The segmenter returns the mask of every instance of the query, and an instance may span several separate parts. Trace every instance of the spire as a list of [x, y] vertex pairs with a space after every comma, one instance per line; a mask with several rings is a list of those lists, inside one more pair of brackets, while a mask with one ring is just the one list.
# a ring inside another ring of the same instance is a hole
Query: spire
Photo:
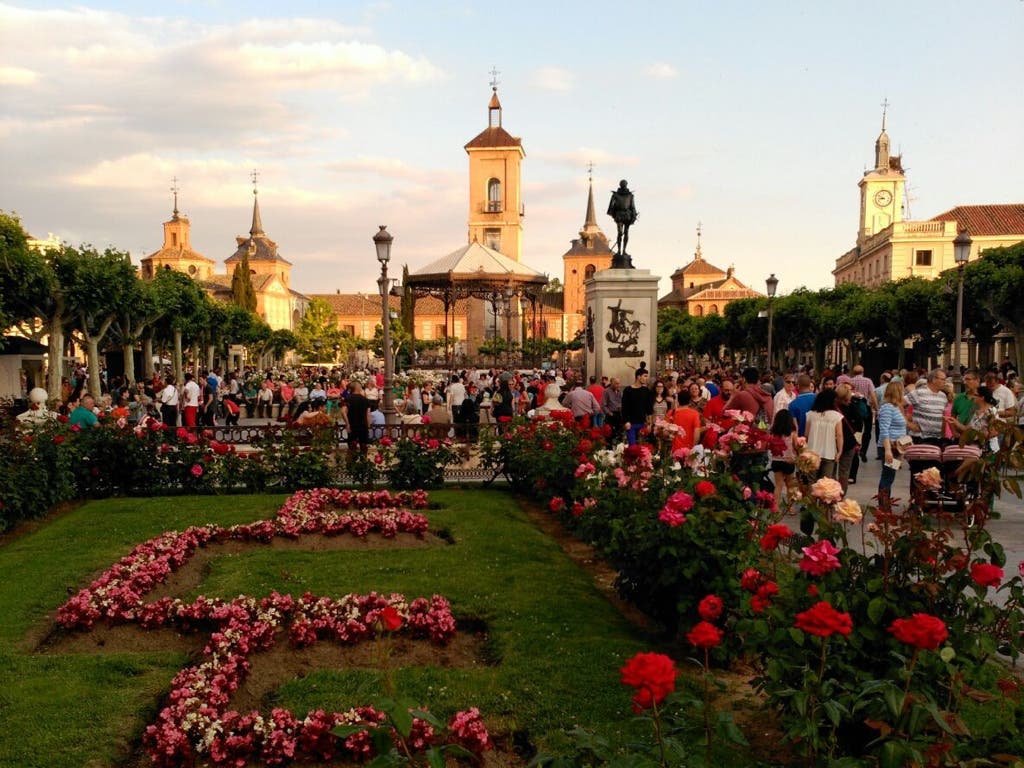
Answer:
[[264, 235], [258, 202], [258, 194], [257, 183], [259, 172], [254, 168], [251, 174], [253, 185], [254, 204], [252, 224], [250, 230], [251, 238], [260, 235]]
[[179, 189], [177, 183], [177, 178], [175, 175], [172, 180], [172, 185], [171, 190], [173, 193], [173, 198], [174, 202], [172, 220], [176, 221], [179, 219], [178, 200], [178, 193]]
[[699, 221], [696, 229], [697, 237], [697, 243], [694, 258], [695, 261], [703, 261], [701, 243], [702, 225]]
[[581, 239], [585, 240], [599, 232], [599, 228], [597, 224], [596, 219], [593, 191], [593, 176], [592, 178], [593, 162], [588, 165], [588, 180], [589, 186], [587, 207], [586, 208], [585, 222], [579, 234]]
[[496, 68], [492, 67], [490, 84], [492, 88], [492, 96], [489, 103], [488, 110], [488, 125], [491, 129], [501, 127], [502, 109], [497, 94], [497, 88], [499, 81], [497, 77], [500, 73]]
[[887, 107], [890, 105], [886, 97], [881, 104], [883, 111], [881, 132], [875, 144], [875, 152], [876, 156], [875, 165], [875, 170], [888, 170], [890, 166], [890, 143], [889, 138], [886, 132], [886, 125]]

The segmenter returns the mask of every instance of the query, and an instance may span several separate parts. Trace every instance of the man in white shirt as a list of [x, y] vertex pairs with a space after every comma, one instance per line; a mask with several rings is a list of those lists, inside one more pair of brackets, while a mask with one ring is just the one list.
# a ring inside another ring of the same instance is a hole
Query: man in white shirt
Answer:
[[160, 405], [161, 417], [164, 424], [173, 427], [177, 426], [179, 398], [177, 387], [175, 385], [175, 380], [173, 376], [168, 376], [167, 381], [164, 387], [159, 393], [156, 399]]
[[1012, 390], [1000, 382], [998, 374], [991, 371], [985, 374], [985, 384], [996, 401], [996, 409], [1000, 418], [1012, 422], [1016, 419], [1017, 406], [1016, 399], [1013, 394]]
[[914, 442], [937, 443], [943, 437], [945, 408], [949, 402], [943, 389], [946, 381], [946, 372], [939, 367], [927, 373], [926, 385], [907, 392], [904, 399], [905, 403], [912, 407], [912, 413], [907, 419], [907, 425]]
[[797, 396], [795, 382], [795, 377], [793, 373], [788, 373], [783, 376], [783, 388], [778, 391], [774, 397], [774, 410], [776, 413], [781, 410], [787, 410], [789, 405]]
[[184, 403], [183, 414], [183, 424], [187, 427], [195, 427], [197, 424], [197, 420], [201, 390], [191, 373], [185, 373], [184, 377], [185, 383], [182, 390], [182, 395]]
[[446, 391], [446, 400], [452, 422], [457, 421], [457, 415], [462, 404], [466, 396], [466, 388], [458, 375], [453, 375], [450, 383]]

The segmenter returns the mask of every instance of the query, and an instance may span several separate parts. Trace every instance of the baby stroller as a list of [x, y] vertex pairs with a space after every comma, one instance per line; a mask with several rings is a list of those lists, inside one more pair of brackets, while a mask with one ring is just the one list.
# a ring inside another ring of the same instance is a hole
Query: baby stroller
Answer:
[[[955, 511], [962, 512], [973, 502], [978, 498], [979, 492], [978, 482], [959, 475], [961, 468], [971, 463], [977, 462], [982, 457], [982, 450], [979, 446], [954, 444], [946, 447], [942, 454], [942, 474], [945, 494], [955, 501]], [[973, 525], [973, 515], [968, 521], [968, 525]]]
[[[936, 489], [927, 489], [923, 495], [928, 508], [953, 513], [962, 513], [977, 496], [978, 491], [976, 483], [959, 479], [957, 475], [961, 467], [966, 463], [977, 461], [981, 455], [981, 450], [978, 446], [953, 444], [944, 448], [933, 444], [915, 444], [907, 447], [904, 455], [911, 473], [910, 489], [912, 496], [917, 490], [917, 474], [930, 468], [938, 468], [941, 478], [941, 486]], [[972, 519], [968, 524], [974, 524]]]

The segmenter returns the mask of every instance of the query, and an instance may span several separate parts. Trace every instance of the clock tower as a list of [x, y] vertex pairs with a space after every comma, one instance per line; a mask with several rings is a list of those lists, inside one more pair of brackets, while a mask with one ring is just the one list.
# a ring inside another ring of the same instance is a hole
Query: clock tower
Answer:
[[886, 131], [886, 113], [888, 102], [883, 101], [882, 129], [875, 144], [875, 168], [865, 172], [859, 183], [860, 191], [860, 220], [857, 240], [858, 244], [875, 234], [895, 223], [902, 221], [905, 178], [900, 156], [890, 154], [890, 140]]
[[516, 262], [521, 262], [524, 209], [521, 196], [520, 164], [525, 155], [521, 139], [508, 133], [502, 126], [502, 109], [497, 92], [497, 80], [492, 79], [492, 94], [488, 108], [488, 127], [464, 146], [469, 159], [469, 194], [468, 243], [477, 242], [501, 253]]

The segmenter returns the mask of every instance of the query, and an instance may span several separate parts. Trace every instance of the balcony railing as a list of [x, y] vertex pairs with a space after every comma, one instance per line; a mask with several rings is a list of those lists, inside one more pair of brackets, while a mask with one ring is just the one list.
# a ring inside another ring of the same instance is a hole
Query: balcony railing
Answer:
[[488, 201], [485, 205], [484, 210], [488, 213], [500, 213], [504, 210], [501, 201]]

